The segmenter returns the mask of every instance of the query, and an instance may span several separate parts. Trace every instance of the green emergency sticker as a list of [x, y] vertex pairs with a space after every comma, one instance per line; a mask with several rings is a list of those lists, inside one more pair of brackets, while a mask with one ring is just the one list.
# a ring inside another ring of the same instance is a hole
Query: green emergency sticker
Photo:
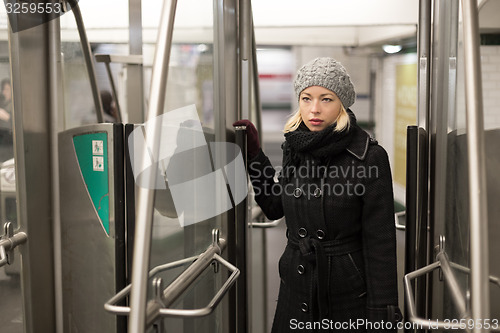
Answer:
[[73, 137], [73, 142], [80, 169], [90, 197], [92, 201], [101, 223], [107, 234], [109, 235], [109, 182], [108, 167], [107, 136], [106, 132], [93, 133], [80, 135]]

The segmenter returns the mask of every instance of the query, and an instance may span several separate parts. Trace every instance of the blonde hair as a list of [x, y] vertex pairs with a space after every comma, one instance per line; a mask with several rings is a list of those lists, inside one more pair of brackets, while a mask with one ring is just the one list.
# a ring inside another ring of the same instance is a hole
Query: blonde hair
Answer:
[[[334, 132], [341, 132], [344, 130], [348, 130], [350, 126], [350, 118], [346, 110], [341, 103], [341, 109], [339, 114], [335, 122], [337, 123], [336, 127], [334, 128]], [[295, 131], [300, 125], [303, 121], [300, 110], [300, 108], [289, 118], [284, 127], [284, 133]]]

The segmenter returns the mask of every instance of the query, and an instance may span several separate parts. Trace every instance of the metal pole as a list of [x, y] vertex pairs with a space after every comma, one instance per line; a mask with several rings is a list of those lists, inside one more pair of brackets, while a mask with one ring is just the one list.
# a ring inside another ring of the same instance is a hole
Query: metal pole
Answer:
[[[138, 188], [135, 234], [132, 269], [130, 303], [129, 332], [140, 333], [145, 330], [146, 321], [147, 288], [148, 280], [149, 258], [151, 246], [154, 198], [154, 188], [157, 164], [154, 164], [153, 170], [146, 175], [149, 188], [142, 187]], [[152, 120], [163, 113], [165, 98], [165, 91], [167, 82], [169, 62], [176, 5], [177, 0], [166, 0], [163, 6], [153, 67], [151, 83], [150, 101], [148, 111], [148, 120]], [[156, 121], [151, 133], [146, 133], [146, 145], [151, 148], [152, 156], [158, 156], [161, 128], [161, 123]], [[146, 148], [142, 153], [142, 165], [149, 165], [150, 157], [149, 152]]]
[[[466, 104], [467, 135], [468, 153], [470, 220], [470, 252], [471, 274], [471, 315], [475, 323], [490, 317], [489, 285], [488, 280], [489, 273], [488, 258], [488, 225], [485, 170], [484, 126], [483, 119], [482, 90], [477, 3], [471, 0], [462, 0], [463, 16], [464, 48]], [[488, 331], [475, 325], [473, 332], [484, 332]]]
[[[237, 305], [236, 309], [237, 327], [237, 332], [250, 332], [249, 326], [250, 324], [249, 319], [251, 312], [251, 302], [249, 302], [249, 281], [248, 277], [252, 275], [248, 263], [248, 257], [251, 255], [248, 252], [248, 239], [249, 229], [247, 217], [247, 199], [245, 199], [235, 207], [235, 217], [236, 225], [235, 229], [236, 243], [236, 260], [235, 265], [241, 270], [241, 275], [239, 280], [236, 285], [236, 295]], [[243, 156], [245, 166], [247, 163], [247, 134], [245, 126], [235, 126], [235, 142], [240, 146]]]
[[251, 12], [250, 1], [244, 0], [240, 0], [240, 11], [241, 29], [240, 33], [241, 63], [241, 110], [242, 114], [238, 117], [241, 119], [249, 119], [250, 115], [251, 101], [250, 103], [251, 95], [250, 77], [251, 59], [252, 34], [251, 19]]
[[80, 38], [83, 53], [91, 86], [94, 101], [94, 105], [96, 112], [97, 116], [97, 120], [100, 124], [104, 122], [104, 117], [101, 99], [99, 90], [97, 84], [97, 80], [90, 45], [87, 37], [85, 28], [83, 20], [79, 6], [77, 1], [73, 0], [68, 0], [75, 18]]
[[56, 324], [55, 331], [59, 333], [63, 333], [63, 295], [62, 291], [61, 236], [60, 205], [59, 196], [60, 198], [59, 183], [59, 169], [58, 146], [58, 134], [61, 126], [59, 125], [61, 88], [59, 84], [61, 77], [60, 71], [61, 55], [60, 44], [61, 46], [59, 18], [55, 18], [48, 22], [49, 36], [49, 73], [50, 96], [49, 100], [50, 106], [50, 131], [51, 153], [52, 192], [53, 227], [54, 267], [55, 300], [56, 316]]
[[[255, 124], [259, 129], [262, 128], [261, 113], [261, 102], [260, 97], [259, 78], [257, 58], [257, 49], [255, 39], [255, 35], [256, 34], [252, 33], [252, 59], [254, 84], [255, 106], [257, 110], [256, 115]], [[262, 137], [262, 131], [259, 131], [259, 138], [260, 142], [263, 142]], [[252, 32], [253, 30], [253, 19], [252, 21]]]

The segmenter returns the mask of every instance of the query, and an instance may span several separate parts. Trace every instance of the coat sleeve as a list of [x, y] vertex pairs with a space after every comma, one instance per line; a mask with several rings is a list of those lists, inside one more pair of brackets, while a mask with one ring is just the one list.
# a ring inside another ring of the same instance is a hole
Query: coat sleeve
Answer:
[[396, 322], [402, 319], [401, 313], [398, 307], [397, 274], [396, 243], [396, 233], [394, 219], [394, 202], [391, 172], [387, 153], [381, 146], [371, 145], [365, 163], [366, 171], [365, 192], [363, 198], [362, 223], [363, 250], [365, 261], [365, 266], [367, 290], [367, 321], [372, 322], [391, 322], [393, 329], [388, 331], [395, 331]]
[[281, 186], [280, 182], [274, 182], [276, 172], [268, 158], [261, 149], [258, 155], [251, 160], [249, 162], [248, 170], [249, 174], [255, 194], [255, 199], [268, 219], [275, 220], [284, 216], [281, 198]]

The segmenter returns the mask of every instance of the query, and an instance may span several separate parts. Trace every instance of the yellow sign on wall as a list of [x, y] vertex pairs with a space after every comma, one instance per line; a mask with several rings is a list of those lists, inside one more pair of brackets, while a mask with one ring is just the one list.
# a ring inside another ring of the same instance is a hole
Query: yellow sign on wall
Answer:
[[407, 125], [416, 125], [417, 105], [417, 63], [401, 64], [396, 66], [396, 89], [395, 126], [394, 145], [395, 149], [394, 156], [394, 181], [404, 186], [406, 185], [406, 148], [407, 138], [406, 140]]

